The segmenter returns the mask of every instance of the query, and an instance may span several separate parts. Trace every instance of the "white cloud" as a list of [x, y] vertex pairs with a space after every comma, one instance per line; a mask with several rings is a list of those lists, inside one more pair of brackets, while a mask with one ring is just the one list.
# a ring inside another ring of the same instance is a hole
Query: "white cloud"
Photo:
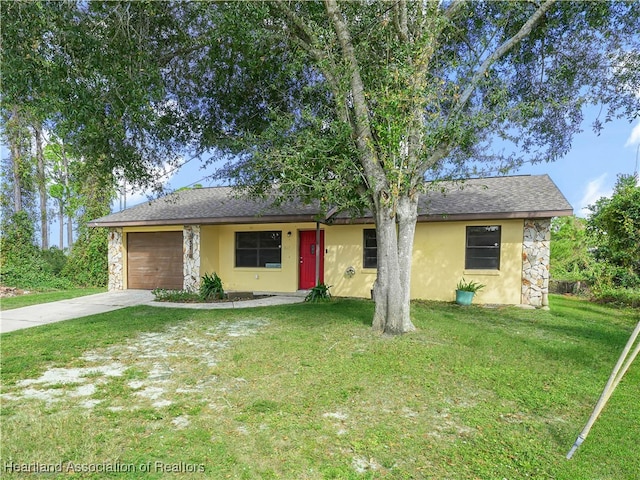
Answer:
[[639, 144], [640, 146], [640, 122], [638, 122], [633, 128], [630, 135], [627, 140], [625, 144], [625, 147], [633, 146], [637, 144]]
[[605, 185], [608, 174], [606, 172], [598, 177], [590, 181], [587, 185], [582, 198], [579, 203], [577, 215], [580, 216], [585, 216], [589, 214], [588, 205], [593, 205], [600, 197], [608, 197], [612, 195], [613, 189]]
[[[155, 192], [151, 189], [142, 190], [138, 188], [134, 188], [128, 184], [125, 185], [121, 182], [119, 186], [120, 195], [116, 198], [112, 204], [112, 211], [120, 211], [126, 203], [127, 208], [131, 207], [146, 201], [149, 197], [153, 197]], [[153, 167], [151, 173], [155, 179], [165, 187], [173, 176], [177, 174], [179, 169], [167, 162], [160, 166]], [[182, 163], [182, 157], [179, 162]]]
[[116, 210], [120, 210], [120, 204], [123, 208], [125, 204], [127, 208], [131, 207], [146, 201], [148, 197], [152, 195], [152, 191], [135, 191], [127, 187], [126, 191], [126, 195], [120, 195], [118, 200], [114, 200], [114, 207], [117, 202]]

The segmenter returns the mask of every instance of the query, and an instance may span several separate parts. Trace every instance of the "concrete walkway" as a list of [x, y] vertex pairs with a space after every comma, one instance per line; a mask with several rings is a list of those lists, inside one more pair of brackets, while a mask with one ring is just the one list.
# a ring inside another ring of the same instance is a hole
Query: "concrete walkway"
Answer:
[[203, 309], [245, 308], [296, 303], [303, 302], [305, 297], [280, 295], [251, 300], [220, 303], [179, 303], [155, 302], [151, 292], [144, 290], [126, 290], [122, 291], [109, 292], [84, 296], [71, 299], [29, 306], [0, 312], [0, 334], [16, 330], [107, 312], [131, 306], [146, 305], [157, 307]]

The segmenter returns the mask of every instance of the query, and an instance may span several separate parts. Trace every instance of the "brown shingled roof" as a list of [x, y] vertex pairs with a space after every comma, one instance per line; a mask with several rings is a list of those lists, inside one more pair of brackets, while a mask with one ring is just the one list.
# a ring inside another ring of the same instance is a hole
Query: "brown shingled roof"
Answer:
[[477, 215], [487, 218], [496, 216], [525, 218], [571, 215], [573, 211], [571, 205], [548, 175], [495, 177], [489, 178], [468, 180], [461, 185], [445, 184], [445, 194], [430, 192], [422, 197], [419, 211], [421, 216], [428, 217], [440, 216], [455, 217]]
[[[548, 175], [518, 176], [471, 179], [461, 183], [441, 182], [436, 189], [421, 196], [419, 207], [419, 221], [479, 219], [550, 217], [572, 214], [572, 207]], [[142, 225], [225, 224], [240, 223], [278, 223], [316, 221], [320, 213], [317, 204], [307, 205], [293, 201], [276, 207], [269, 201], [260, 201], [237, 196], [231, 187], [213, 187], [179, 191], [160, 199], [155, 200], [91, 221], [89, 225], [95, 227], [135, 226]], [[348, 214], [342, 213], [330, 219], [335, 223], [365, 222], [372, 223], [370, 215], [353, 221]]]

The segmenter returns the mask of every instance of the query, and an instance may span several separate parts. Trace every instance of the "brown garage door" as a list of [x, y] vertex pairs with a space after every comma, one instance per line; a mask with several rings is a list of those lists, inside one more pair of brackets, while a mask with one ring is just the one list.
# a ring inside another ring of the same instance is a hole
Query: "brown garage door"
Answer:
[[183, 286], [183, 232], [147, 232], [143, 233], [127, 233], [127, 261], [128, 289], [144, 289], [151, 290], [157, 288], [182, 290]]

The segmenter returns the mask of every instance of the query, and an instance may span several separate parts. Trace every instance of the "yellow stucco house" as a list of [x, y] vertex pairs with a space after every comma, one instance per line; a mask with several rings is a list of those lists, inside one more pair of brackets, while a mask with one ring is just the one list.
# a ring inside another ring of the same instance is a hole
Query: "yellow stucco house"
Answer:
[[[312, 288], [317, 278], [329, 285], [334, 296], [369, 297], [376, 277], [376, 238], [372, 217], [353, 219], [343, 213], [320, 219], [317, 206], [292, 202], [276, 207], [269, 203], [239, 197], [227, 186], [182, 191], [94, 220], [89, 226], [109, 228], [109, 290], [132, 289], [197, 289], [202, 275], [215, 272], [220, 276], [227, 291], [290, 293]], [[549, 275], [550, 222], [552, 217], [573, 214], [570, 204], [547, 175], [498, 177], [468, 180], [462, 184], [439, 184], [439, 189], [421, 196], [414, 246], [411, 291], [412, 298], [449, 301], [455, 299], [455, 286], [460, 279], [475, 280], [487, 286], [477, 294], [477, 303], [546, 305]]]

